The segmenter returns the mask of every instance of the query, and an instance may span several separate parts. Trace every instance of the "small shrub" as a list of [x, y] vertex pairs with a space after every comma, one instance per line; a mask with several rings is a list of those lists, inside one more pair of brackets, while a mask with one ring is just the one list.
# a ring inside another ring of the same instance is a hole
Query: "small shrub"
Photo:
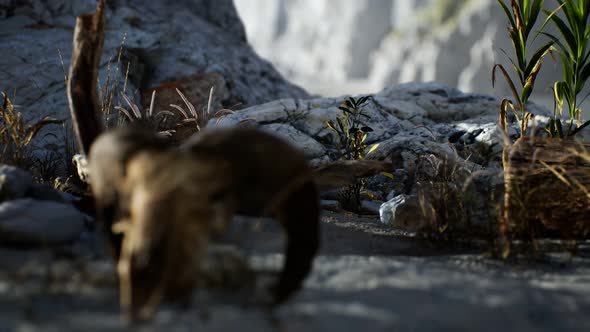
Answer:
[[[557, 0], [560, 5], [558, 9], [552, 12], [544, 10], [547, 15], [547, 20], [553, 22], [561, 35], [562, 40], [551, 34], [545, 32], [541, 32], [550, 38], [554, 43], [561, 62], [564, 80], [555, 82], [553, 89], [554, 95], [554, 114], [547, 128], [548, 133], [553, 137], [563, 137], [572, 136], [590, 124], [590, 120], [582, 124], [582, 111], [580, 106], [583, 101], [580, 95], [590, 75], [590, 51], [588, 47], [588, 40], [590, 36], [590, 26], [589, 22], [590, 12], [590, 3], [585, 0], [573, 0], [567, 1]], [[564, 132], [561, 120], [564, 102], [568, 106], [569, 118], [567, 128]], [[565, 21], [557, 15], [559, 9], [564, 13]], [[574, 129], [574, 123], [577, 119], [577, 125]]]
[[[368, 133], [373, 131], [373, 129], [365, 125], [365, 121], [371, 118], [362, 108], [364, 104], [368, 101], [369, 96], [365, 96], [357, 99], [350, 97], [344, 100], [339, 108], [341, 115], [336, 118], [336, 123], [331, 120], [326, 121], [326, 125], [337, 134], [338, 138], [336, 145], [340, 153], [342, 154], [341, 159], [346, 160], [361, 160], [379, 146], [376, 144], [367, 151], [367, 144], [365, 143]], [[361, 179], [342, 192], [342, 196], [343, 204], [345, 209], [359, 212], [361, 203], [360, 201], [361, 191], [366, 183]]]
[[500, 106], [500, 126], [505, 134], [507, 131], [507, 116], [510, 111], [515, 115], [519, 124], [520, 134], [521, 137], [525, 136], [527, 132], [529, 121], [533, 118], [533, 114], [527, 111], [526, 104], [534, 88], [536, 78], [541, 68], [544, 58], [550, 50], [554, 41], [547, 42], [533, 52], [531, 57], [529, 50], [530, 45], [529, 38], [543, 5], [544, 0], [536, 0], [532, 1], [524, 0], [511, 0], [511, 11], [508, 7], [502, 0], [498, 1], [510, 23], [508, 30], [508, 34], [513, 46], [515, 54], [514, 58], [508, 56], [517, 75], [519, 85], [521, 89], [517, 89], [516, 85], [507, 71], [501, 64], [495, 64], [492, 71], [492, 84], [495, 85], [495, 78], [496, 70], [500, 70], [506, 81], [515, 100], [502, 99]]
[[364, 158], [367, 146], [365, 142], [368, 133], [373, 131], [373, 129], [364, 125], [364, 120], [370, 120], [371, 117], [363, 111], [362, 107], [368, 100], [369, 96], [365, 96], [358, 99], [351, 97], [345, 99], [339, 109], [342, 115], [336, 118], [336, 124], [331, 120], [326, 121], [326, 125], [337, 134], [338, 140], [336, 143], [338, 149], [342, 154], [342, 159], [347, 160], [360, 160]]

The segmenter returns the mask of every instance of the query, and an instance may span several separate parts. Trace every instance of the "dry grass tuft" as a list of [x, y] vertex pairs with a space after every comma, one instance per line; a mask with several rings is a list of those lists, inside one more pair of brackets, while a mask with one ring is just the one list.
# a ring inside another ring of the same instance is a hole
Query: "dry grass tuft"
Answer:
[[9, 163], [22, 168], [30, 168], [37, 162], [32, 155], [30, 144], [37, 135], [41, 129], [50, 124], [62, 124], [64, 121], [48, 117], [45, 117], [40, 120], [32, 122], [25, 121], [22, 113], [17, 111], [15, 106], [11, 101], [6, 94], [2, 92], [3, 101], [0, 107], [0, 160], [5, 163]]
[[510, 242], [514, 239], [523, 239], [533, 251], [539, 250], [538, 239], [545, 237], [556, 237], [563, 240], [574, 240], [586, 239], [590, 233], [590, 158], [588, 151], [590, 144], [567, 140], [525, 137], [520, 139], [510, 147], [505, 174], [505, 210], [500, 222], [500, 230], [504, 238], [503, 256], [508, 256], [510, 252]]

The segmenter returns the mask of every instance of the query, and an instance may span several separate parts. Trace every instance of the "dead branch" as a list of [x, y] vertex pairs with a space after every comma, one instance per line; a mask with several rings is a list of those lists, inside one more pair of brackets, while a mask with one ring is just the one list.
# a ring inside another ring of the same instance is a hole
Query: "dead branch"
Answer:
[[77, 17], [74, 33], [72, 57], [69, 70], [69, 77], [67, 87], [67, 92], [74, 131], [81, 152], [87, 154], [93, 141], [103, 130], [100, 118], [100, 110], [97, 93], [97, 85], [98, 69], [103, 46], [104, 38], [105, 21], [104, 12], [105, 0], [98, 0], [96, 13], [82, 15]]

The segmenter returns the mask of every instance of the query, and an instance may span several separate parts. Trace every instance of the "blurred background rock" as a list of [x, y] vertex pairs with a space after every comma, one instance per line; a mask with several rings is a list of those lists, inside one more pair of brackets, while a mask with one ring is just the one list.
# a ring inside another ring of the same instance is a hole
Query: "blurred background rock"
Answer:
[[[492, 86], [491, 73], [493, 64], [498, 62], [512, 68], [502, 49], [512, 56], [513, 52], [507, 33], [508, 22], [496, 0], [233, 0], [245, 25], [249, 41], [262, 57], [270, 60], [288, 78], [313, 93], [328, 96], [337, 96], [350, 93], [356, 94], [380, 91], [385, 85], [416, 81], [438, 81], [464, 91], [503, 95], [510, 94], [502, 78], [494, 90]], [[561, 66], [548, 56], [539, 76], [534, 99], [548, 106], [552, 105], [549, 88], [554, 81], [561, 78]], [[557, 7], [555, 0], [546, 0], [544, 8], [553, 9]], [[543, 22], [546, 16], [542, 13], [538, 21]], [[545, 36], [539, 36], [538, 43], [546, 40]], [[549, 23], [549, 31], [558, 35]]]

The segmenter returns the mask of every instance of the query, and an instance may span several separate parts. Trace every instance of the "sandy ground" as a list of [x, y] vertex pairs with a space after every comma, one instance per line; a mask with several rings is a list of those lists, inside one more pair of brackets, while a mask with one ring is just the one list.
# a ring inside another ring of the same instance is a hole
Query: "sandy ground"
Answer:
[[[141, 331], [340, 331], [590, 331], [590, 250], [586, 247], [576, 258], [555, 254], [536, 262], [525, 261], [506, 263], [489, 259], [476, 250], [456, 245], [453, 249], [398, 234], [380, 225], [378, 219], [328, 213], [323, 219], [323, 247], [304, 289], [286, 305], [273, 312], [245, 306], [236, 294], [209, 292], [206, 298], [198, 296], [200, 305], [184, 311], [164, 306], [151, 324], [133, 328]], [[130, 329], [121, 320], [118, 312], [116, 286], [112, 274], [112, 265], [101, 256], [94, 257], [93, 250], [76, 247], [57, 251], [0, 249], [0, 332], [19, 331], [117, 331]], [[257, 236], [241, 235], [253, 264], [259, 267], [279, 267], [282, 259], [280, 253], [281, 237], [274, 226], [264, 226], [255, 231]]]

